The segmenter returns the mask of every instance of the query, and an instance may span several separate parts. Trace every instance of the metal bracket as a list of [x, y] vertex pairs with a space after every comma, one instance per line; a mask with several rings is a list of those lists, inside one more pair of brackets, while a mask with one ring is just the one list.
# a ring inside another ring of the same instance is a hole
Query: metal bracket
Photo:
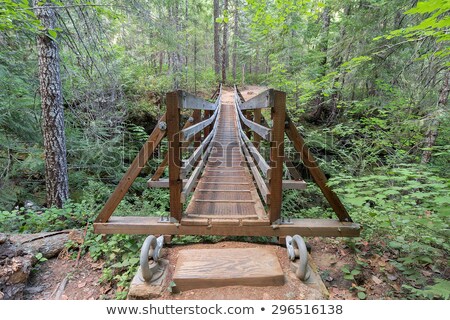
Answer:
[[[308, 253], [306, 245], [302, 237], [298, 235], [294, 235], [293, 237], [289, 236], [286, 237], [286, 246], [288, 254], [289, 259], [293, 262], [294, 270], [296, 275], [300, 280], [305, 281], [309, 279], [310, 275], [310, 271], [308, 268]], [[295, 261], [298, 257], [298, 261], [296, 264]]]
[[290, 225], [294, 224], [291, 220], [291, 218], [289, 217], [281, 217], [281, 218], [276, 220], [276, 221], [273, 222], [273, 225]]
[[158, 219], [158, 223], [174, 223], [176, 224], [180, 222], [176, 219], [172, 217], [168, 216], [161, 216], [159, 220]]
[[165, 131], [167, 128], [167, 123], [163, 121], [160, 121], [158, 124], [159, 129], [163, 131]]

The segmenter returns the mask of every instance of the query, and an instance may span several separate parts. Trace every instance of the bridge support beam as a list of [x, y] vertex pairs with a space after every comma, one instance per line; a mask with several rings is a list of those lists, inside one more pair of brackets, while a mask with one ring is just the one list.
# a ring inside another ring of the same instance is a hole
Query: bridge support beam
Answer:
[[167, 119], [167, 136], [169, 144], [168, 147], [169, 180], [170, 202], [170, 216], [180, 222], [182, 215], [182, 205], [181, 201], [182, 181], [180, 176], [181, 166], [181, 148], [180, 117], [180, 110], [181, 96], [180, 91], [175, 91], [166, 94], [167, 113], [166, 111]]
[[281, 218], [282, 194], [282, 185], [284, 156], [284, 135], [286, 106], [286, 93], [274, 90], [273, 93], [273, 104], [271, 110], [271, 117], [273, 122], [271, 136], [270, 161], [271, 173], [269, 179], [269, 190], [270, 194], [269, 213], [270, 222], [272, 223]]

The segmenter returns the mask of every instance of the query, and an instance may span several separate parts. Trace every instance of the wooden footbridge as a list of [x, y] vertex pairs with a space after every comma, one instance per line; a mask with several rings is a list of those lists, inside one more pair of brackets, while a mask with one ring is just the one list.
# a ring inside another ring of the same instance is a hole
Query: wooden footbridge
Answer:
[[[360, 226], [352, 221], [348, 213], [336, 195], [327, 185], [327, 179], [305, 144], [302, 137], [286, 113], [286, 93], [270, 89], [246, 101], [237, 88], [227, 91], [219, 87], [209, 101], [183, 91], [169, 92], [166, 97], [167, 110], [96, 219], [94, 225], [95, 232], [106, 234], [118, 233], [131, 234], [192, 235], [276, 236], [281, 237], [297, 234], [304, 236], [315, 236], [350, 237], [359, 236]], [[168, 153], [148, 183], [149, 187], [168, 188], [170, 193], [170, 212], [166, 217], [143, 216], [117, 216], [113, 213], [131, 185], [166, 136], [168, 140]], [[285, 155], [284, 148], [285, 134], [291, 140], [303, 163], [337, 215], [337, 219], [293, 219], [281, 216], [282, 198], [282, 189], [303, 189], [307, 186], [292, 163]], [[267, 161], [260, 150], [264, 142], [269, 149]], [[160, 178], [168, 165], [169, 179]], [[193, 109], [192, 115], [188, 117], [183, 113]], [[282, 179], [289, 172], [290, 180]], [[266, 112], [270, 119], [263, 118]], [[179, 125], [186, 118], [184, 126]]]

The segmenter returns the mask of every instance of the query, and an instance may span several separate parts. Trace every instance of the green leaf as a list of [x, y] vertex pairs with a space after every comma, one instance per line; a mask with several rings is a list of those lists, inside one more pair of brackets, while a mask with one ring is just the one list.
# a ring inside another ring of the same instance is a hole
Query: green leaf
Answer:
[[358, 298], [361, 300], [367, 299], [366, 298], [366, 293], [365, 293], [361, 291], [360, 290], [357, 294]]
[[390, 241], [389, 244], [390, 247], [394, 249], [398, 249], [402, 247], [402, 244], [398, 242], [394, 241]]
[[51, 36], [49, 37], [55, 40], [57, 36], [57, 31], [52, 29], [49, 29], [48, 31], [48, 35]]

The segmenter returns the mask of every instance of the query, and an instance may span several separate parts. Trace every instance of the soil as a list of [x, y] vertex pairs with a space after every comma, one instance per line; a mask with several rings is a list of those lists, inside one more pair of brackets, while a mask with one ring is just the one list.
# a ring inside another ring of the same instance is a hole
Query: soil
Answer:
[[[106, 283], [100, 283], [103, 265], [102, 261], [94, 262], [87, 254], [80, 259], [76, 269], [74, 259], [66, 255], [61, 255], [57, 258], [49, 260], [38, 265], [33, 271], [25, 291], [24, 299], [54, 299], [57, 290], [63, 280], [68, 277], [67, 284], [59, 299], [84, 300], [115, 299], [117, 288], [114, 284]], [[208, 299], [217, 300], [238, 299], [287, 299], [316, 299], [320, 297], [315, 290], [305, 285], [293, 276], [287, 256], [285, 248], [276, 244], [260, 244], [244, 242], [225, 241], [214, 244], [204, 244], [174, 245], [163, 249], [163, 257], [169, 260], [170, 266], [169, 274], [165, 284], [168, 288], [174, 271], [179, 251], [191, 248], [228, 248], [261, 247], [269, 248], [275, 252], [286, 275], [287, 280], [285, 286], [257, 287], [248, 287], [236, 286], [208, 289], [198, 289], [174, 294], [165, 289], [160, 299], [165, 300], [185, 300]], [[311, 238], [306, 240], [312, 247], [311, 255], [330, 294], [329, 299], [357, 299], [355, 290], [351, 290], [353, 281], [345, 280], [341, 267], [348, 266], [351, 271], [355, 265], [356, 255], [355, 251], [346, 245], [344, 239], [318, 238]], [[386, 257], [372, 254], [362, 261], [366, 264], [361, 269], [361, 273], [355, 277], [358, 285], [366, 289], [367, 299], [390, 299], [398, 297], [400, 290], [400, 281]], [[361, 260], [361, 251], [357, 255]]]

